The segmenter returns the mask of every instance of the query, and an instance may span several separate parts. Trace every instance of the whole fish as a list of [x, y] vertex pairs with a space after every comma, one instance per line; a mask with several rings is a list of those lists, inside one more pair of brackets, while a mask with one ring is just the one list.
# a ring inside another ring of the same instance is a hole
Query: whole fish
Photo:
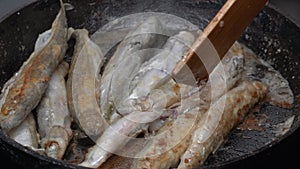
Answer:
[[149, 169], [164, 168], [168, 169], [168, 168], [172, 167], [176, 168], [176, 165], [180, 159], [180, 156], [184, 151], [188, 145], [192, 131], [194, 130], [195, 125], [201, 118], [202, 114], [206, 112], [207, 108], [207, 104], [202, 104], [200, 99], [199, 94], [204, 92], [208, 94], [209, 90], [203, 90], [205, 87], [200, 90], [201, 91], [196, 92], [180, 101], [180, 106], [171, 112], [177, 114], [174, 120], [169, 120], [162, 124], [163, 125], [154, 136], [150, 137], [144, 148], [138, 153], [136, 155], [131, 167], [132, 169], [149, 168]]
[[[179, 61], [183, 54], [188, 48], [194, 40], [194, 35], [188, 32], [183, 31], [178, 34], [174, 36], [170, 37], [164, 46], [162, 51], [147, 62], [143, 64], [140, 70], [134, 75], [135, 77], [129, 86], [128, 90], [132, 90], [130, 96], [127, 96], [127, 99], [123, 99], [123, 102], [117, 108], [120, 114], [125, 115], [130, 113], [130, 108], [135, 107], [136, 103], [144, 103], [138, 105], [147, 105], [145, 103], [149, 102], [165, 104], [167, 105], [168, 99], [173, 99], [168, 96], [173, 95], [175, 100], [178, 95], [179, 92], [176, 93], [172, 88], [174, 89], [176, 85], [179, 87], [179, 85], [170, 83], [164, 87], [169, 91], [164, 91], [160, 90], [155, 92], [170, 92], [169, 94], [160, 96], [166, 96], [169, 98], [154, 98], [154, 100], [149, 100], [149, 96], [147, 96], [150, 92], [164, 83], [168, 83], [168, 81], [173, 81], [169, 76], [168, 71], [169, 73], [178, 61]], [[142, 111], [153, 111], [148, 108], [147, 110], [139, 110]], [[166, 77], [165, 82], [161, 83]], [[162, 103], [163, 100], [166, 103]], [[159, 108], [165, 108], [164, 106]]]
[[278, 107], [287, 108], [291, 108], [294, 102], [294, 95], [289, 85], [289, 82], [282, 76], [280, 72], [276, 70], [267, 62], [262, 59], [257, 57], [253, 51], [248, 48], [245, 45], [239, 44], [236, 46], [237, 50], [242, 50], [245, 57], [245, 66], [244, 79], [254, 81], [256, 80], [261, 82], [265, 84], [268, 88], [268, 92], [266, 96], [266, 100], [271, 104]]
[[52, 32], [50, 37], [45, 45], [32, 53], [29, 58], [22, 66], [18, 72], [6, 83], [2, 91], [0, 103], [1, 110], [0, 117], [0, 124], [3, 131], [8, 131], [20, 124], [33, 109], [37, 106], [43, 95], [48, 85], [48, 83], [52, 74], [58, 65], [63, 59], [67, 48], [67, 21], [64, 6], [61, 0], [61, 8], [52, 25]]
[[260, 100], [264, 97], [267, 91], [267, 87], [263, 83], [259, 82], [249, 82], [245, 81], [240, 84], [236, 87], [231, 90], [211, 105], [210, 109], [205, 113], [205, 116], [201, 122], [197, 125], [196, 129], [193, 133], [191, 141], [189, 146], [181, 157], [180, 163], [177, 169], [182, 169], [195, 168], [201, 166], [207, 158], [209, 154], [217, 150], [219, 147], [225, 140], [230, 131], [241, 121], [250, 109]]
[[70, 70], [67, 82], [67, 93], [69, 109], [74, 119], [82, 130], [90, 137], [97, 137], [102, 134], [102, 133], [106, 127], [106, 123], [102, 113], [100, 109], [96, 98], [97, 92], [96, 86], [98, 86], [100, 78], [100, 70], [104, 62], [104, 57], [99, 47], [89, 38], [88, 31], [84, 29], [75, 30], [72, 36], [75, 36], [76, 42], [73, 56]]
[[[153, 17], [149, 17], [146, 21], [139, 26], [134, 31], [129, 33], [126, 37], [118, 46], [114, 54], [111, 58], [106, 66], [102, 75], [100, 89], [101, 92], [100, 97], [100, 105], [101, 109], [104, 114], [105, 118], [109, 121], [113, 121], [115, 120], [110, 120], [111, 116], [117, 117], [113, 102], [111, 86], [112, 82], [112, 78], [115, 73], [116, 68], [120, 71], [123, 69], [118, 69], [120, 63], [129, 56], [141, 50], [151, 48], [155, 48], [155, 46], [159, 47], [161, 42], [159, 39], [160, 34], [162, 34], [162, 26], [160, 22], [157, 18]], [[143, 62], [151, 57], [151, 55], [146, 55], [142, 54], [144, 55], [138, 59], [140, 59], [139, 63], [131, 62], [135, 64], [140, 64], [140, 62]], [[118, 83], [117, 80], [114, 84], [114, 88], [118, 89]], [[134, 65], [126, 72], [130, 74]], [[123, 65], [126, 66], [126, 64]], [[120, 97], [123, 98], [125, 97]]]
[[65, 77], [68, 73], [69, 67], [68, 63], [63, 61], [57, 68], [52, 75], [50, 80], [49, 85], [37, 109], [37, 116], [39, 131], [41, 138], [41, 147], [45, 149], [45, 152], [47, 156], [57, 159], [62, 159], [66, 149], [72, 137], [71, 122], [71, 115], [68, 109], [66, 88]]
[[145, 65], [143, 65], [141, 70], [139, 71], [131, 85], [132, 91], [131, 96], [130, 94], [129, 99], [133, 99], [140, 98], [146, 96], [155, 88], [161, 84], [164, 79], [170, 79], [170, 75], [177, 62], [181, 59], [183, 55], [188, 49], [194, 41], [195, 37], [192, 33], [186, 31], [182, 31], [175, 35], [170, 37], [164, 46], [163, 51], [154, 57]]
[[[133, 99], [135, 100], [142, 100], [138, 102], [136, 101], [135, 102], [139, 103], [136, 107], [140, 105], [148, 105], [148, 108], [151, 102], [152, 104], [152, 109], [147, 109], [147, 111], [152, 111], [161, 109], [169, 107], [173, 104], [177, 104], [181, 105], [181, 111], [176, 112], [182, 112], [197, 105], [201, 102], [207, 104], [217, 99], [227, 91], [233, 87], [240, 79], [243, 71], [244, 63], [244, 58], [242, 53], [232, 50], [230, 50], [226, 55], [220, 65], [219, 63], [209, 76], [209, 81], [197, 87], [176, 83], [173, 85], [169, 85], [170, 81], [164, 85], [157, 89], [151, 92], [148, 96], [141, 99]], [[171, 109], [170, 111], [164, 111], [168, 113], [161, 116], [165, 119], [170, 115], [174, 116], [174, 112]], [[158, 119], [152, 123], [157, 126], [157, 124], [163, 124], [164, 120]], [[131, 103], [132, 108], [136, 104]], [[194, 96], [198, 94], [201, 95], [196, 97]], [[142, 111], [142, 108], [136, 110]], [[168, 115], [169, 112], [173, 112], [173, 113]], [[203, 90], [202, 93], [198, 91]], [[201, 98], [201, 100], [199, 100], [199, 96]], [[192, 98], [185, 99], [189, 97]]]
[[244, 72], [245, 62], [245, 56], [244, 56], [242, 51], [238, 50], [236, 50], [235, 45], [236, 47], [237, 43], [235, 43], [226, 54], [219, 64], [217, 65], [209, 75], [209, 77], [208, 84], [206, 84], [206, 88], [203, 90], [210, 90], [210, 93], [207, 95], [200, 95], [201, 99], [204, 100], [206, 99], [206, 102], [213, 102], [233, 87], [239, 81], [240, 81]]
[[[157, 119], [167, 104], [171, 104], [167, 102], [174, 100], [179, 100], [175, 98], [178, 97], [178, 92], [174, 91], [173, 83], [166, 83], [170, 85], [167, 88], [172, 92], [165, 95], [158, 95], [161, 96], [166, 96], [166, 98], [154, 97], [144, 98], [146, 100], [136, 100], [135, 107], [137, 106], [141, 109], [134, 112], [130, 112], [125, 116], [113, 123], [112, 126], [105, 130], [103, 134], [97, 141], [95, 146], [89, 150], [85, 161], [81, 165], [88, 167], [98, 167], [106, 161], [112, 154], [114, 152], [120, 149], [127, 144], [130, 139], [129, 137], [118, 137], [124, 135], [126, 136], [131, 135], [135, 136], [140, 133], [143, 129], [148, 128], [149, 124], [150, 123]], [[175, 53], [171, 55], [167, 55], [167, 60], [163, 60], [163, 68], [167, 68], [168, 61], [170, 62], [174, 59], [175, 64], [179, 59], [184, 51], [188, 47], [182, 47], [185, 46], [184, 42], [179, 41], [185, 38], [188, 38], [191, 44], [193, 39], [193, 35], [187, 32], [180, 32], [179, 35], [176, 35], [167, 42], [166, 46]], [[157, 72], [151, 73], [150, 77], [151, 76], [155, 76]], [[155, 104], [147, 106], [147, 103], [151, 103], [151, 102]], [[113, 129], [121, 132], [116, 132], [110, 131]], [[166, 102], [162, 104], [161, 101], [165, 99]], [[132, 118], [135, 118], [135, 120], [128, 120]], [[144, 119], [149, 119], [145, 123]], [[177, 40], [178, 37], [182, 38], [179, 40]], [[155, 97], [158, 93], [153, 94]], [[124, 106], [131, 106], [131, 104], [127, 105]], [[187, 37], [184, 36], [187, 35]], [[165, 76], [165, 74], [162, 75]]]
[[[116, 153], [124, 147], [130, 140], [135, 138], [139, 134], [147, 129], [151, 123], [153, 121], [160, 117], [165, 106], [175, 102], [179, 100], [179, 95], [177, 91], [174, 91], [174, 87], [177, 86], [175, 82], [172, 83], [170, 82], [163, 86], [149, 95], [149, 97], [145, 100], [139, 100], [142, 102], [135, 103], [133, 108], [129, 114], [121, 118], [115, 122], [110, 125], [104, 132], [96, 142], [96, 145], [90, 148], [86, 156], [85, 161], [80, 164], [82, 166], [96, 168], [100, 166], [114, 153]], [[157, 91], [163, 91], [164, 89], [168, 89], [169, 90], [162, 93]], [[159, 102], [164, 99], [167, 101], [163, 103]]]
[[169, 107], [170, 106], [180, 101], [181, 97], [181, 91], [185, 90], [187, 91], [189, 86], [178, 84], [172, 79], [169, 80], [169, 81], [158, 88], [155, 89], [150, 92], [147, 96], [139, 98], [125, 100], [123, 107], [118, 108], [118, 112], [122, 112], [122, 115], [126, 115], [132, 113], [130, 112], [138, 111], [145, 112], [149, 112], [157, 110], [159, 111]]
[[158, 131], [158, 134], [150, 140], [141, 152], [137, 154], [132, 166], [131, 169], [150, 168], [165, 168], [176, 167], [179, 161], [181, 156], [189, 145], [193, 131], [198, 123], [201, 124], [204, 120], [203, 116], [210, 106], [210, 103], [213, 102], [233, 87], [240, 79], [243, 71], [244, 59], [240, 54], [233, 51], [229, 51], [224, 58], [221, 63], [219, 63], [209, 76], [209, 81], [201, 88], [192, 92], [192, 93], [181, 98], [180, 105], [176, 110], [179, 114], [176, 119], [168, 123]]
[[115, 70], [111, 80], [111, 89], [112, 102], [114, 107], [118, 113], [119, 114], [123, 116], [131, 112], [125, 111], [122, 110], [128, 106], [128, 105], [124, 104], [124, 102], [128, 99], [130, 92], [130, 83], [140, 68], [142, 64], [145, 60], [145, 55], [155, 55], [156, 51], [160, 51], [156, 49], [151, 49], [149, 50], [141, 50], [127, 56], [123, 59], [123, 60]]
[[13, 139], [17, 142], [26, 147], [28, 147], [34, 150], [37, 150], [38, 148], [40, 139], [38, 134], [36, 126], [36, 122], [32, 113], [30, 113], [22, 123], [18, 126], [14, 128], [10, 131], [8, 132], [8, 136]]
[[117, 154], [119, 150], [127, 144], [130, 140], [135, 138], [138, 134], [142, 132], [142, 130], [148, 126], [147, 122], [152, 121], [160, 115], [158, 113], [146, 112], [133, 112], [129, 114], [118, 120], [107, 128], [102, 135], [96, 142], [96, 145], [95, 145], [89, 149], [84, 161], [79, 165], [81, 166], [93, 168], [97, 168], [102, 165], [105, 161], [115, 153]]

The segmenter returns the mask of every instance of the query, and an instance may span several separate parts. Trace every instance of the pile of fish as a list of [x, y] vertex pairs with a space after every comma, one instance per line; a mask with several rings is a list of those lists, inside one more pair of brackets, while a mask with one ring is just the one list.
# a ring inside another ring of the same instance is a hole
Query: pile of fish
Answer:
[[[107, 59], [97, 45], [90, 39], [88, 30], [82, 29], [73, 29], [68, 27], [64, 6], [61, 1], [61, 9], [53, 23], [51, 29], [41, 34], [37, 40], [34, 51], [20, 69], [5, 85], [2, 91], [0, 103], [1, 112], [0, 117], [1, 130], [17, 142], [42, 154], [56, 159], [63, 160], [71, 141], [79, 133], [72, 128], [73, 123], [79, 126], [80, 133], [94, 140], [95, 144], [88, 149], [83, 160], [76, 163], [81, 166], [97, 168], [106, 162], [114, 154], [133, 157], [131, 169], [152, 168], [168, 169], [172, 167], [182, 169], [200, 167], [210, 154], [216, 151], [222, 144], [232, 129], [243, 120], [249, 110], [262, 101], [268, 101], [272, 105], [288, 108], [294, 103], [294, 97], [288, 83], [271, 65], [259, 58], [248, 48], [236, 42], [210, 75], [207, 81], [199, 82], [198, 87], [177, 83], [169, 74], [195, 40], [195, 34], [183, 30], [164, 41], [157, 35], [148, 32], [160, 32], [162, 28], [159, 18], [150, 17], [129, 34], [118, 46], [111, 58]], [[72, 60], [70, 65], [63, 60], [68, 47], [67, 43], [70, 38], [76, 39]], [[137, 153], [123, 151], [125, 146], [132, 141], [142, 141], [144, 145]], [[160, 48], [160, 51], [142, 51], [150, 48]]]

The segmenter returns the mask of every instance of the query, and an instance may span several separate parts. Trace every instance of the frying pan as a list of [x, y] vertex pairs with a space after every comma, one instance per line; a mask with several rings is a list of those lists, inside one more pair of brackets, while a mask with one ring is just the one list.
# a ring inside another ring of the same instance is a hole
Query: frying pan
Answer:
[[[227, 141], [219, 150], [209, 157], [205, 164], [202, 168], [229, 168], [242, 167], [236, 164], [241, 163], [244, 165], [250, 164], [249, 159], [262, 158], [273, 149], [280, 146], [281, 142], [286, 141], [287, 137], [295, 137], [299, 136], [300, 117], [300, 100], [299, 96], [300, 92], [300, 48], [300, 28], [291, 21], [270, 7], [266, 6], [245, 31], [239, 41], [245, 44], [257, 54], [264, 59], [271, 62], [274, 67], [281, 72], [284, 77], [288, 80], [295, 95], [295, 104], [292, 109], [284, 109], [272, 106], [266, 103], [262, 107], [260, 111], [254, 114], [262, 124], [258, 127], [261, 127], [262, 131], [254, 130], [233, 130], [229, 136]], [[73, 10], [67, 12], [68, 22], [69, 26], [76, 28], [86, 28], [92, 34], [103, 25], [109, 22], [111, 18], [121, 17], [130, 14], [141, 12], [162, 12], [175, 15], [184, 18], [203, 29], [217, 12], [225, 1], [223, 0], [166, 0], [162, 1], [148, 0], [93, 0], [87, 1], [73, 0], [69, 2], [74, 6]], [[33, 50], [34, 44], [39, 33], [49, 29], [59, 9], [59, 4], [57, 0], [41, 0], [30, 5], [11, 15], [0, 23], [0, 87], [17, 71], [22, 64], [29, 56]], [[0, 130], [0, 147], [1, 153], [7, 156], [16, 163], [27, 168], [80, 168], [69, 163], [48, 158], [20, 145], [8, 137]], [[286, 129], [282, 127], [284, 123], [293, 117], [293, 122], [290, 128]]]

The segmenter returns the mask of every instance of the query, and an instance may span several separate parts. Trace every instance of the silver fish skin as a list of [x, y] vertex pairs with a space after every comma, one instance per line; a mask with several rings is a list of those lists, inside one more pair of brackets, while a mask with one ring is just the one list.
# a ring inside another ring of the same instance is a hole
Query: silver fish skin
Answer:
[[206, 84], [206, 88], [205, 90], [209, 89], [210, 91], [209, 95], [201, 95], [202, 100], [208, 99], [207, 102], [213, 102], [229, 90], [239, 81], [240, 81], [244, 72], [245, 62], [245, 56], [244, 56], [242, 51], [238, 50], [236, 50], [235, 45], [236, 47], [237, 43], [235, 43], [226, 54], [219, 64], [217, 65], [209, 75], [208, 84]]
[[122, 115], [126, 115], [132, 113], [130, 112], [138, 111], [145, 112], [160, 111], [174, 104], [179, 101], [181, 96], [181, 92], [186, 86], [178, 84], [172, 79], [169, 80], [169, 81], [158, 88], [155, 89], [150, 92], [147, 96], [135, 99], [130, 99], [124, 100], [123, 105], [123, 107], [118, 108], [118, 113], [119, 111]]
[[157, 49], [152, 49], [150, 50], [142, 50], [138, 51], [133, 54], [126, 56], [116, 69], [112, 77], [111, 82], [111, 87], [112, 100], [114, 107], [118, 113], [119, 114], [123, 116], [131, 112], [123, 111], [121, 110], [128, 105], [124, 105], [124, 103], [127, 99], [129, 97], [130, 91], [130, 84], [136, 74], [145, 60], [146, 55], [155, 55]]
[[[158, 19], [154, 17], [150, 17], [143, 23], [137, 27], [137, 29], [129, 33], [126, 37], [118, 46], [118, 47], [106, 66], [102, 75], [100, 89], [101, 92], [100, 97], [100, 106], [102, 111], [105, 115], [105, 118], [109, 121], [113, 121], [110, 118], [116, 111], [114, 107], [111, 88], [112, 78], [115, 73], [115, 71], [119, 66], [125, 58], [141, 50], [151, 48], [155, 46], [159, 47], [161, 42], [158, 35], [163, 34], [162, 25]], [[143, 62], [150, 58], [145, 57], [150, 55], [143, 55], [138, 62]]]
[[185, 31], [181, 31], [176, 35], [170, 37], [164, 46], [163, 51], [154, 57], [145, 64], [143, 65], [141, 70], [137, 74], [134, 80], [131, 85], [132, 91], [129, 97], [131, 99], [135, 99], [140, 98], [146, 96], [155, 88], [160, 85], [161, 81], [164, 81], [164, 79], [170, 79], [170, 74], [178, 61], [182, 58], [183, 54], [188, 50], [189, 46], [193, 43], [195, 38], [193, 34], [189, 32]]
[[148, 121], [151, 121], [159, 116], [159, 114], [150, 112], [133, 112], [118, 120], [106, 129], [100, 138], [96, 141], [96, 145], [95, 145], [89, 149], [85, 159], [80, 165], [81, 166], [93, 168], [97, 168], [103, 164], [106, 160], [123, 147], [132, 139], [133, 139], [148, 125]]
[[63, 61], [57, 68], [52, 75], [47, 89], [40, 103], [37, 108], [37, 116], [39, 131], [41, 138], [41, 147], [45, 149], [45, 152], [47, 156], [57, 159], [62, 159], [66, 149], [72, 137], [71, 122], [71, 115], [68, 109], [65, 77], [69, 70], [69, 64]]
[[96, 87], [99, 83], [100, 77], [100, 70], [104, 62], [104, 57], [100, 49], [94, 42], [90, 40], [87, 30], [83, 29], [79, 29], [74, 31], [73, 35], [76, 39], [76, 43], [69, 74], [67, 82], [67, 93], [69, 109], [75, 121], [79, 126], [88, 136], [93, 137], [97, 137], [102, 134], [106, 127], [106, 123], [97, 101], [96, 96], [99, 93]]
[[193, 134], [191, 143], [182, 156], [178, 169], [189, 169], [200, 167], [204, 162], [207, 158], [209, 154], [217, 150], [219, 147], [225, 140], [230, 131], [240, 122], [251, 108], [260, 100], [264, 97], [267, 91], [267, 87], [263, 83], [259, 82], [249, 82], [245, 81], [240, 84], [236, 87], [231, 90], [211, 105], [210, 109], [206, 112], [202, 122], [198, 124], [196, 129]]
[[[239, 54], [232, 51], [227, 53], [222, 62], [217, 65], [210, 75], [209, 81], [201, 87], [195, 89], [191, 88], [183, 88], [182, 95], [179, 108], [177, 108], [178, 115], [176, 119], [167, 124], [159, 130], [157, 135], [147, 143], [147, 144], [141, 152], [137, 154], [132, 166], [131, 169], [150, 168], [157, 169], [158, 168], [167, 169], [171, 167], [176, 167], [180, 160], [181, 155], [183, 154], [188, 147], [191, 141], [191, 136], [195, 129], [197, 124], [201, 124], [204, 120], [203, 116], [210, 106], [210, 103], [213, 102], [233, 87], [240, 80], [244, 64], [244, 58]], [[216, 91], [212, 91], [213, 88]]]
[[282, 76], [280, 72], [274, 69], [269, 63], [258, 57], [256, 55], [252, 50], [241, 44], [238, 44], [238, 46], [236, 46], [237, 50], [242, 50], [245, 57], [245, 71], [243, 75], [244, 80], [249, 80], [254, 81], [256, 80], [261, 82], [268, 86], [268, 92], [266, 96], [266, 101], [275, 106], [285, 108], [290, 108], [293, 106], [294, 100], [294, 96], [293, 92], [290, 87], [289, 82]]
[[20, 69], [4, 86], [1, 96], [0, 105], [1, 109], [0, 118], [0, 124], [3, 131], [8, 131], [20, 124], [33, 109], [37, 106], [43, 95], [47, 87], [50, 80], [51, 75], [62, 60], [65, 54], [67, 47], [67, 21], [64, 6], [61, 1], [61, 8], [52, 25], [52, 32], [51, 36], [46, 44], [38, 50], [33, 52], [30, 56], [28, 60], [24, 63]]
[[31, 112], [22, 123], [18, 126], [14, 128], [10, 131], [8, 132], [8, 136], [13, 139], [17, 142], [26, 147], [28, 147], [34, 150], [35, 150], [38, 148], [40, 139], [37, 131], [36, 122]]
[[50, 29], [40, 34], [39, 35], [36, 41], [34, 49], [35, 51], [38, 50], [44, 46], [49, 40], [51, 36], [52, 32], [52, 30]]

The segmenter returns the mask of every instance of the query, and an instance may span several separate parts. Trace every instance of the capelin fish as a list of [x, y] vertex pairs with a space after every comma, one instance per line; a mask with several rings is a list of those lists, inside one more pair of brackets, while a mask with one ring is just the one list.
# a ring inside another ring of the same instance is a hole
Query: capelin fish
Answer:
[[[195, 107], [199, 104], [200, 101], [207, 103], [206, 104], [217, 99], [227, 91], [231, 89], [241, 78], [241, 75], [243, 71], [244, 63], [244, 58], [242, 54], [231, 49], [225, 56], [221, 63], [217, 65], [213, 72], [209, 76], [209, 80], [208, 82], [197, 87], [182, 84], [178, 83], [172, 82], [174, 80], [169, 80], [166, 84], [150, 92], [150, 94], [144, 97], [137, 99], [131, 99], [131, 108], [133, 107], [138, 108], [134, 110], [143, 111], [153, 111], [167, 108], [176, 102], [180, 101], [182, 111], [183, 110]], [[200, 94], [201, 101], [199, 100], [199, 96], [193, 99], [185, 99], [189, 97], [196, 94]], [[164, 122], [159, 119], [152, 123], [156, 126], [157, 122]], [[164, 118], [168, 118], [168, 115], [163, 114]], [[203, 91], [199, 93], [200, 90], [204, 90]]]
[[100, 77], [100, 73], [99, 73], [104, 61], [104, 57], [100, 49], [94, 42], [90, 40], [87, 30], [83, 29], [79, 30], [75, 30], [72, 36], [74, 36], [76, 40], [75, 48], [73, 56], [70, 70], [67, 82], [67, 93], [69, 109], [74, 119], [82, 130], [90, 137], [97, 137], [102, 134], [102, 133], [106, 127], [106, 123], [102, 113], [100, 109], [96, 98], [97, 92], [96, 86], [99, 84]]
[[[113, 121], [115, 120], [110, 120], [111, 116], [119, 117], [114, 115], [117, 112], [114, 108], [112, 92], [111, 90], [112, 86], [111, 86], [113, 74], [115, 74], [115, 70], [119, 67], [119, 65], [124, 59], [141, 50], [150, 48], [161, 47], [161, 42], [160, 37], [163, 31], [162, 29], [162, 25], [158, 19], [154, 17], [150, 17], [143, 23], [137, 27], [137, 29], [127, 35], [125, 39], [119, 44], [114, 54], [109, 61], [105, 68], [101, 79], [100, 92], [101, 92], [100, 97], [100, 106], [102, 111], [105, 115], [105, 118], [109, 121]], [[144, 55], [139, 58], [140, 59], [139, 63], [148, 60], [151, 55]], [[126, 72], [130, 74], [131, 68]], [[118, 86], [113, 87], [117, 89]], [[133, 68], [135, 66], [130, 66]], [[121, 68], [117, 70], [122, 70]], [[114, 85], [118, 85], [117, 83]], [[123, 98], [125, 97], [120, 97]]]
[[188, 49], [194, 41], [195, 37], [191, 32], [182, 31], [178, 34], [170, 37], [164, 46], [163, 51], [154, 57], [145, 65], [143, 65], [141, 70], [137, 74], [131, 85], [132, 91], [128, 99], [135, 99], [147, 96], [150, 92], [152, 90], [158, 86], [161, 85], [162, 81], [168, 81], [168, 79], [171, 79], [170, 74], [178, 61], [182, 58], [183, 55]]
[[[172, 93], [161, 94], [163, 98], [157, 97], [150, 97], [159, 95], [160, 93], [157, 91], [144, 100], [134, 100], [141, 103], [135, 103], [136, 106], [140, 107], [140, 111], [132, 112], [120, 119], [114, 123], [109, 127], [97, 141], [97, 143], [88, 153], [85, 161], [80, 165], [88, 167], [98, 167], [102, 164], [116, 151], [122, 148], [130, 140], [130, 136], [134, 136], [140, 133], [143, 129], [148, 128], [149, 123], [150, 123], [157, 119], [161, 115], [160, 111], [165, 108], [166, 105], [171, 104], [179, 98], [179, 94], [172, 90], [174, 89], [173, 83], [169, 82], [167, 87]], [[176, 55], [179, 55], [175, 59], [169, 55], [167, 55], [170, 62], [174, 59], [174, 65], [177, 62], [176, 59], [181, 57], [180, 53], [178, 54], [178, 50], [183, 53], [183, 50], [186, 49], [185, 43], [180, 41], [186, 37], [183, 35], [187, 35], [188, 41], [192, 39], [193, 35], [187, 32], [181, 32], [178, 36], [182, 38], [177, 41], [177, 36], [170, 38], [169, 42], [164, 46], [172, 51], [176, 51]], [[165, 66], [167, 62], [164, 62], [163, 68], [167, 67], [169, 66]], [[159, 103], [163, 100], [167, 101], [164, 103]], [[115, 130], [116, 132], [111, 131], [111, 128]], [[113, 142], [110, 140], [119, 140]], [[147, 101], [150, 105], [146, 105]], [[151, 100], [155, 104], [151, 104]], [[167, 75], [163, 74], [164, 78]], [[133, 118], [136, 120], [129, 120]], [[127, 106], [132, 106], [130, 105], [124, 105]]]
[[122, 115], [126, 115], [131, 113], [135, 111], [146, 112], [159, 111], [164, 109], [180, 101], [181, 97], [181, 91], [184, 90], [189, 90], [185, 88], [189, 87], [188, 86], [177, 84], [174, 80], [170, 79], [168, 82], [157, 88], [151, 91], [147, 96], [135, 99], [131, 99], [125, 100], [123, 100], [128, 102], [123, 102], [123, 107], [118, 108], [118, 112], [122, 113]]
[[[171, 78], [166, 78], [168, 79], [164, 83], [160, 84], [165, 78], [169, 76], [168, 71], [170, 71], [180, 59], [184, 52], [187, 51], [189, 45], [193, 42], [194, 38], [193, 34], [183, 31], [178, 34], [168, 39], [168, 40], [164, 46], [164, 50], [154, 57], [147, 62], [143, 64], [141, 70], [136, 74], [134, 79], [129, 87], [133, 89], [132, 93], [130, 95], [127, 99], [124, 99], [121, 107], [118, 107], [119, 112], [123, 115], [130, 113], [130, 108], [139, 107], [137, 111], [153, 111], [163, 109], [173, 104], [180, 99], [180, 85], [175, 83]], [[160, 89], [157, 87], [164, 86]], [[154, 104], [161, 104], [159, 106]], [[155, 88], [156, 90], [152, 92]]]
[[96, 142], [96, 145], [90, 148], [86, 156], [85, 161], [80, 164], [82, 166], [96, 168], [100, 166], [114, 153], [116, 153], [120, 150], [132, 139], [133, 139], [140, 133], [147, 129], [152, 122], [161, 116], [161, 111], [163, 111], [165, 107], [179, 101], [180, 95], [178, 90], [180, 89], [175, 82], [171, 80], [167, 83], [156, 90], [152, 91], [145, 100], [139, 100], [140, 102], [133, 104], [132, 110], [130, 108], [131, 113], [121, 118], [115, 122], [110, 125], [104, 132]]
[[176, 164], [177, 165], [181, 155], [184, 151], [188, 144], [189, 139], [189, 135], [193, 129], [196, 121], [198, 120], [201, 115], [197, 106], [186, 111], [181, 113], [177, 118], [177, 119], [167, 124], [160, 129], [156, 136], [151, 137], [145, 147], [136, 155], [132, 165], [130, 169], [139, 169], [141, 168], [154, 169], [158, 168], [163, 169], [168, 169], [172, 167], [176, 168]]
[[130, 91], [130, 83], [140, 68], [145, 59], [144, 55], [156, 55], [154, 54], [157, 49], [152, 49], [150, 50], [141, 50], [127, 56], [126, 56], [116, 69], [113, 74], [111, 81], [111, 86], [112, 102], [114, 107], [118, 113], [119, 114], [123, 116], [131, 112], [126, 111], [122, 111], [123, 108], [128, 106], [129, 105], [124, 105], [124, 101], [129, 97]]
[[45, 152], [47, 156], [57, 159], [62, 159], [66, 149], [72, 137], [71, 122], [71, 115], [68, 109], [66, 88], [65, 77], [68, 73], [69, 67], [68, 63], [63, 61], [57, 68], [52, 75], [47, 89], [40, 103], [37, 108], [37, 116], [39, 131], [41, 138], [41, 147], [45, 149]]
[[257, 57], [254, 52], [245, 46], [239, 43], [236, 47], [237, 50], [242, 50], [245, 57], [245, 71], [243, 77], [246, 80], [256, 81], [254, 80], [260, 81], [265, 84], [268, 88], [268, 92], [266, 96], [266, 101], [275, 106], [285, 108], [290, 108], [293, 106], [294, 100], [294, 95], [289, 85], [289, 82], [282, 76], [280, 72], [276, 70], [268, 63], [262, 59]]
[[160, 114], [156, 112], [133, 112], [123, 117], [112, 124], [108, 127], [97, 141], [95, 145], [89, 149], [84, 161], [79, 165], [81, 166], [93, 168], [97, 168], [103, 164], [108, 158], [112, 156], [113, 153], [116, 153], [130, 141], [130, 140], [135, 138], [138, 134], [142, 132], [142, 130], [148, 126], [148, 122], [152, 121], [157, 118]]
[[82, 166], [96, 168], [100, 166], [114, 153], [116, 153], [124, 147], [130, 140], [135, 138], [138, 134], [146, 130], [152, 122], [161, 116], [161, 111], [163, 111], [165, 107], [179, 101], [180, 95], [178, 90], [181, 90], [174, 81], [170, 81], [156, 90], [152, 91], [145, 100], [139, 100], [140, 102], [133, 104], [132, 110], [130, 108], [131, 113], [121, 118], [115, 122], [111, 124], [111, 126], [106, 129], [100, 138], [96, 141], [96, 145], [89, 149], [84, 162], [80, 164]]
[[141, 152], [137, 154], [132, 166], [131, 169], [150, 168], [163, 168], [167, 169], [171, 167], [176, 167], [180, 160], [181, 155], [183, 154], [188, 147], [191, 139], [191, 136], [197, 124], [201, 124], [204, 120], [203, 116], [208, 109], [211, 102], [213, 102], [233, 87], [240, 80], [243, 69], [244, 61], [244, 57], [230, 50], [225, 56], [221, 63], [219, 63], [209, 76], [209, 81], [201, 87], [194, 89], [188, 87], [186, 92], [182, 91], [183, 95], [180, 102], [180, 107], [176, 109], [178, 115], [176, 119], [168, 123], [163, 127], [159, 129], [158, 134], [150, 140]]
[[260, 100], [264, 97], [267, 91], [267, 87], [263, 83], [259, 82], [249, 82], [245, 81], [240, 84], [236, 87], [231, 90], [211, 105], [210, 109], [206, 112], [201, 123], [198, 123], [196, 129], [193, 133], [191, 142], [189, 146], [181, 157], [180, 163], [177, 169], [184, 169], [195, 168], [201, 166], [207, 158], [209, 154], [217, 150], [219, 147], [225, 140], [230, 131], [240, 122], [251, 108]]
[[219, 98], [220, 97], [226, 92], [232, 88], [239, 80], [241, 80], [244, 70], [245, 62], [245, 58], [242, 52], [243, 51], [236, 50], [235, 47], [235, 43], [226, 54], [219, 64], [215, 67], [213, 71], [210, 73], [208, 83], [206, 86], [205, 90], [209, 89], [210, 91], [209, 95], [201, 95], [199, 96], [203, 99], [202, 100], [208, 99], [207, 102], [212, 102]]
[[54, 71], [58, 65], [63, 59], [67, 48], [67, 21], [64, 6], [61, 0], [61, 8], [52, 25], [52, 32], [50, 37], [43, 47], [40, 48], [32, 53], [29, 58], [22, 66], [18, 72], [4, 85], [1, 96], [0, 105], [1, 109], [0, 118], [0, 122], [2, 130], [8, 131], [20, 124], [33, 109], [37, 106], [43, 95], [48, 85], [51, 76]]
[[13, 139], [17, 142], [26, 147], [28, 147], [34, 150], [38, 150], [36, 149], [38, 148], [40, 139], [36, 128], [36, 122], [31, 112], [22, 123], [18, 126], [14, 128], [10, 131], [8, 132], [8, 136]]

